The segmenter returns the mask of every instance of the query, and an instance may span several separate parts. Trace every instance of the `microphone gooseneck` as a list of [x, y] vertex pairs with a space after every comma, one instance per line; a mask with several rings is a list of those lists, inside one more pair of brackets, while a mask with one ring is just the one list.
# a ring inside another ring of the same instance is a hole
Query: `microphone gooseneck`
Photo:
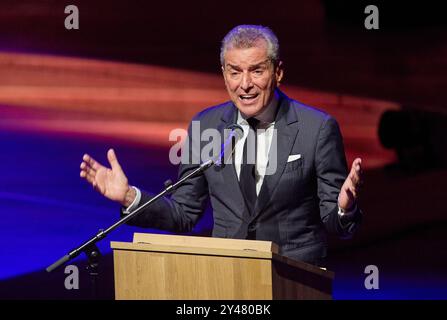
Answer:
[[243, 137], [243, 130], [241, 126], [237, 124], [230, 124], [232, 125], [228, 126], [226, 130], [231, 130], [227, 138], [221, 147], [221, 151], [217, 158], [213, 160], [213, 163], [218, 166], [222, 166], [222, 164], [226, 164], [228, 159], [231, 158], [231, 157], [235, 150], [235, 146], [237, 141]]

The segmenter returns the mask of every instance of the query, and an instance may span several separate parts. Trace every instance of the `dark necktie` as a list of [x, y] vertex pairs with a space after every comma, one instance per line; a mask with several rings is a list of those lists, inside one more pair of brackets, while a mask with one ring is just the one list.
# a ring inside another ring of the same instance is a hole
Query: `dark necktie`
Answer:
[[[243, 193], [250, 215], [254, 214], [255, 205], [257, 197], [256, 190], [256, 177], [255, 173], [257, 149], [256, 147], [257, 143], [256, 132], [257, 125], [259, 124], [259, 120], [252, 118], [248, 118], [247, 121], [250, 127], [249, 134], [254, 134], [255, 139], [249, 139], [248, 135], [246, 139], [244, 145], [239, 181], [242, 193]], [[247, 156], [251, 152], [251, 157]]]

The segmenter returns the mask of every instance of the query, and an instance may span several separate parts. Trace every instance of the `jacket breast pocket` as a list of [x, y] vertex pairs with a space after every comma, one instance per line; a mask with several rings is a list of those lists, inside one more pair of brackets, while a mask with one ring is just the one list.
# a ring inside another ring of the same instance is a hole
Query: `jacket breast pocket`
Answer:
[[298, 169], [302, 169], [303, 165], [303, 158], [299, 159], [286, 163], [285, 170], [284, 168], [284, 173], [285, 173], [298, 170]]

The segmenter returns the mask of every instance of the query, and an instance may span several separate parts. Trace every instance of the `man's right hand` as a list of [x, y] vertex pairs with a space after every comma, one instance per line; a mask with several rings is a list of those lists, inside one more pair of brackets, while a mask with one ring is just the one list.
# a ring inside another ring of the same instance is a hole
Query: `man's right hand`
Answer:
[[126, 207], [128, 207], [136, 197], [134, 189], [129, 186], [127, 177], [125, 175], [118, 161], [113, 149], [109, 149], [107, 155], [111, 168], [108, 168], [102, 165], [86, 153], [83, 157], [83, 161], [80, 166], [80, 176], [88, 181], [96, 190], [109, 199], [116, 201]]

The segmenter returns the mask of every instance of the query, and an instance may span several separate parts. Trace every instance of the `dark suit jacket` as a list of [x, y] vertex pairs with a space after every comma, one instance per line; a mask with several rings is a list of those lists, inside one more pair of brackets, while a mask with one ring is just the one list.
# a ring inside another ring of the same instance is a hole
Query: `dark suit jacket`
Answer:
[[[327, 248], [326, 231], [342, 237], [349, 237], [359, 224], [359, 213], [353, 221], [342, 224], [339, 219], [337, 200], [340, 189], [347, 175], [347, 169], [342, 139], [338, 125], [334, 118], [323, 112], [294, 101], [278, 90], [280, 101], [275, 123], [277, 134], [277, 168], [275, 174], [265, 176], [253, 216], [248, 215], [235, 170], [232, 164], [221, 167], [212, 167], [199, 176], [192, 179], [177, 189], [170, 199], [164, 198], [132, 220], [131, 224], [180, 232], [189, 232], [202, 214], [209, 198], [212, 204], [214, 221], [213, 236], [227, 238], [252, 239], [273, 241], [279, 245], [281, 254], [291, 258], [319, 265], [324, 264]], [[237, 109], [231, 101], [202, 111], [193, 120], [200, 121], [200, 131], [213, 127], [221, 132], [237, 120]], [[181, 164], [179, 168], [179, 178], [197, 168], [197, 164]], [[301, 158], [287, 163], [288, 155], [301, 154]], [[148, 200], [152, 195], [143, 192], [142, 201]]]

